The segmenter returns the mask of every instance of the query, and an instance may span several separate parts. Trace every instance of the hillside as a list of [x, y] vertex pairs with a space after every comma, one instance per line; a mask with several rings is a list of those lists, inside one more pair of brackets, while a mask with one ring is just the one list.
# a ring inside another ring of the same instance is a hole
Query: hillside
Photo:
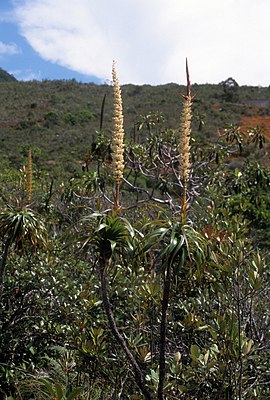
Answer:
[[1, 68], [0, 69], [0, 82], [12, 82], [16, 81], [16, 78]]
[[[13, 166], [17, 168], [21, 166], [28, 147], [32, 147], [36, 165], [49, 170], [55, 175], [61, 172], [72, 173], [81, 170], [81, 160], [85, 158], [89, 152], [92, 144], [96, 139], [101, 126], [101, 107], [104, 98], [105, 103], [102, 121], [102, 129], [105, 135], [109, 137], [112, 126], [112, 87], [108, 85], [82, 84], [73, 80], [69, 81], [18, 82], [11, 79], [0, 82], [0, 136], [2, 145], [0, 151], [2, 162], [8, 167]], [[258, 124], [262, 126], [263, 133], [269, 138], [270, 100], [270, 89], [258, 87], [237, 87], [237, 97], [233, 92], [235, 99], [230, 98], [231, 94], [226, 92], [224, 84], [214, 85], [210, 84], [200, 85], [194, 84], [191, 91], [194, 95], [193, 108], [193, 135], [202, 141], [217, 140], [219, 134], [226, 127], [233, 124], [238, 124], [245, 130]], [[157, 119], [159, 114], [165, 118], [164, 124], [159, 124], [159, 129], [178, 129], [181, 104], [181, 94], [185, 93], [185, 87], [173, 84], [157, 86], [143, 85], [144, 86], [124, 85], [122, 89], [126, 135], [128, 140], [141, 141], [138, 126], [144, 120]], [[251, 101], [264, 100], [263, 106], [254, 106]]]
[[243, 115], [241, 118], [240, 125], [243, 130], [246, 130], [250, 128], [250, 127], [254, 127], [258, 126], [262, 127], [265, 136], [269, 141], [270, 139], [270, 116], [268, 115], [260, 115], [260, 113], [256, 113], [256, 114], [248, 116], [249, 115]]

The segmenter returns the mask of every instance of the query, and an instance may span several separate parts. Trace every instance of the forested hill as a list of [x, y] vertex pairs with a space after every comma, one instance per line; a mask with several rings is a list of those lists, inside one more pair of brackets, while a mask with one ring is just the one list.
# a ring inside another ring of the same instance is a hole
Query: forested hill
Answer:
[[[37, 163], [46, 168], [58, 170], [64, 168], [66, 172], [73, 172], [81, 168], [80, 162], [90, 150], [101, 128], [105, 135], [109, 136], [112, 125], [113, 99], [111, 85], [80, 84], [74, 80], [67, 81], [61, 80], [36, 82], [18, 82], [4, 71], [0, 71], [0, 127], [1, 147], [0, 152], [2, 165], [20, 167], [26, 151], [31, 145]], [[270, 88], [240, 86], [230, 78], [219, 84], [192, 85], [193, 103], [193, 137], [200, 136], [201, 141], [215, 140], [225, 127], [236, 124], [246, 129], [260, 125], [265, 136], [269, 138], [270, 134]], [[131, 84], [122, 86], [122, 92], [126, 135], [128, 140], [140, 141], [140, 123], [148, 123], [152, 128], [158, 125], [158, 129], [177, 129], [179, 125], [179, 116], [182, 102], [181, 95], [185, 93], [186, 87], [171, 83], [166, 85], [154, 86], [147, 85], [137, 86]]]
[[0, 82], [5, 82], [16, 81], [16, 78], [1, 68], [0, 69]]

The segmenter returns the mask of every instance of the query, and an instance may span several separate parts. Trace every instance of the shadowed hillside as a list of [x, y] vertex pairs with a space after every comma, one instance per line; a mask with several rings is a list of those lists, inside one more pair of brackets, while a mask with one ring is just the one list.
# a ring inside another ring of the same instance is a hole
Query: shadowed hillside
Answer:
[[3, 81], [8, 82], [12, 81], [16, 81], [16, 78], [1, 68], [0, 69], [0, 82]]

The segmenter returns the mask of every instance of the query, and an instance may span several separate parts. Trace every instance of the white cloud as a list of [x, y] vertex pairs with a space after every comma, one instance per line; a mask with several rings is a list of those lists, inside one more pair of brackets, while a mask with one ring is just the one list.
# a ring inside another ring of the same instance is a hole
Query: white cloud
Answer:
[[0, 55], [13, 55], [17, 54], [21, 52], [20, 48], [14, 43], [11, 43], [7, 44], [0, 41]]
[[11, 73], [17, 80], [24, 81], [42, 80], [41, 72], [36, 72], [30, 69], [22, 70], [17, 69], [17, 70], [10, 71], [10, 75]]
[[116, 59], [120, 83], [147, 83], [156, 84], [170, 82], [184, 82], [185, 56], [189, 58], [191, 78], [194, 83], [219, 82], [232, 75], [240, 84], [269, 85], [270, 55], [268, 49], [270, 4], [269, 0], [185, 0], [78, 0], [74, 1], [58, 0], [22, 0], [15, 6], [15, 13], [22, 34], [42, 58], [85, 74], [95, 75], [104, 80], [110, 78], [111, 62]]

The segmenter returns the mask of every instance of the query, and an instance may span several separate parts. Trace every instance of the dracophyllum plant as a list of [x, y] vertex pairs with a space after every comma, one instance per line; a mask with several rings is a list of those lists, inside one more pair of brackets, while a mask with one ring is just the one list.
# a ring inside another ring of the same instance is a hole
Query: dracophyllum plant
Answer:
[[[183, 187], [183, 191], [181, 203], [181, 215], [180, 219], [173, 220], [170, 218], [165, 218], [156, 232], [152, 233], [161, 244], [159, 257], [162, 259], [163, 269], [163, 292], [161, 316], [160, 327], [159, 354], [159, 380], [157, 392], [158, 400], [164, 400], [165, 383], [166, 373], [166, 349], [169, 301], [171, 296], [171, 290], [175, 275], [179, 269], [184, 269], [185, 263], [196, 263], [196, 258], [204, 259], [204, 242], [203, 238], [191, 225], [187, 223], [187, 190], [191, 167], [190, 156], [191, 113], [192, 102], [188, 65], [186, 61], [187, 91], [186, 96], [183, 96], [184, 102], [180, 120], [178, 149], [179, 153], [178, 159], [179, 167], [179, 177]], [[160, 235], [156, 235], [158, 231]]]
[[132, 250], [132, 242], [136, 233], [126, 218], [121, 217], [113, 210], [111, 215], [94, 214], [91, 216], [97, 223], [96, 227], [92, 229], [86, 237], [83, 247], [90, 246], [90, 250], [95, 251], [97, 255], [98, 272], [100, 283], [100, 287], [104, 310], [106, 315], [111, 334], [113, 335], [115, 340], [125, 354], [133, 371], [136, 382], [142, 393], [145, 399], [149, 400], [153, 399], [146, 385], [144, 376], [140, 366], [130, 350], [127, 342], [117, 326], [112, 306], [110, 301], [108, 288], [110, 276], [114, 267], [115, 262], [123, 263], [123, 255], [127, 249]]
[[48, 238], [47, 229], [42, 216], [30, 208], [33, 188], [32, 153], [29, 149], [27, 164], [26, 168], [23, 168], [25, 183], [26, 200], [27, 204], [25, 206], [23, 203], [24, 196], [21, 195], [17, 200], [17, 206], [7, 205], [6, 208], [0, 211], [0, 239], [3, 244], [3, 250], [0, 265], [0, 302], [1, 302], [4, 290], [4, 286], [9, 254], [12, 246], [17, 253], [27, 253], [36, 252], [38, 248], [48, 249]]
[[110, 300], [108, 290], [108, 283], [113, 263], [117, 260], [122, 263], [123, 254], [130, 243], [129, 239], [134, 236], [134, 231], [128, 221], [124, 218], [119, 216], [120, 206], [120, 187], [123, 175], [125, 165], [124, 160], [124, 134], [122, 104], [121, 92], [114, 61], [112, 71], [114, 94], [114, 112], [113, 116], [114, 128], [111, 142], [112, 158], [111, 169], [115, 187], [114, 203], [113, 210], [108, 210], [105, 214], [96, 213], [91, 216], [97, 223], [95, 227], [85, 241], [83, 247], [90, 245], [95, 251], [97, 255], [98, 269], [103, 306], [111, 333], [118, 344], [126, 356], [133, 371], [138, 386], [143, 394], [145, 399], [151, 400], [151, 395], [145, 383], [145, 378], [139, 365], [134, 356], [130, 350], [127, 342], [117, 326]]

